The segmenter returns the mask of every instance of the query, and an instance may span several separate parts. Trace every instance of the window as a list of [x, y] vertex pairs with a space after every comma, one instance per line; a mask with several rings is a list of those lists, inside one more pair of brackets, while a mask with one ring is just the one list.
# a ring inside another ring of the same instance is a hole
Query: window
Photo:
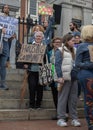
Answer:
[[37, 0], [30, 0], [30, 14], [33, 15], [37, 15]]

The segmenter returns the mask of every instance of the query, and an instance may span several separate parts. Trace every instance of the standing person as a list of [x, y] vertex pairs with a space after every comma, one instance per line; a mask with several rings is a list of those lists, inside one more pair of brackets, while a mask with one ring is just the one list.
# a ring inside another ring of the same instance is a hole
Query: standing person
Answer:
[[[50, 51], [49, 52], [49, 58], [50, 56], [49, 60], [50, 58], [49, 62], [52, 63], [53, 70], [53, 74], [54, 80], [56, 78], [55, 65], [54, 67], [55, 63], [55, 52], [57, 48], [61, 47], [62, 43], [62, 39], [59, 37], [54, 37], [52, 41], [52, 45], [53, 49]], [[57, 82], [53, 81], [49, 86], [51, 87], [53, 98], [54, 104], [57, 111], [57, 105], [58, 95], [57, 86]], [[53, 118], [53, 120], [57, 119], [57, 116], [53, 116], [52, 120]]]
[[[3, 49], [1, 54], [0, 55], [0, 89], [8, 90], [8, 88], [5, 82], [6, 78], [6, 65], [7, 59], [9, 55], [9, 49], [8, 40], [5, 36], [4, 38], [5, 31], [4, 27], [0, 32], [1, 32], [0, 35], [0, 39], [2, 43], [3, 45]], [[1, 39], [2, 39], [3, 40], [1, 40]]]
[[[80, 34], [76, 34], [74, 35], [75, 41], [74, 47], [77, 49], [81, 43], [82, 43]], [[83, 98], [81, 94], [82, 89], [80, 84], [78, 80], [78, 96], [80, 100], [83, 100]]]
[[[30, 108], [35, 109], [40, 109], [41, 108], [41, 104], [43, 95], [43, 86], [39, 84], [39, 64], [37, 63], [33, 63], [31, 64], [28, 66], [29, 65], [24, 65], [25, 68], [28, 68], [28, 79], [29, 93], [30, 107]], [[35, 33], [35, 41], [33, 45], [38, 45], [38, 46], [43, 44], [42, 39], [43, 41], [44, 36], [43, 32], [39, 31]]]
[[58, 99], [57, 112], [58, 118], [57, 125], [60, 126], [64, 127], [67, 126], [66, 117], [66, 108], [68, 103], [69, 113], [70, 115], [72, 120], [71, 125], [75, 126], [79, 126], [81, 125], [79, 121], [78, 122], [77, 109], [77, 96], [78, 90], [77, 81], [74, 81], [74, 83], [71, 79], [71, 71], [73, 67], [75, 58], [75, 50], [73, 46], [74, 46], [75, 39], [74, 39], [73, 35], [69, 34], [66, 34], [63, 38], [64, 43], [63, 43], [61, 48], [57, 49], [55, 53], [55, 67], [58, 78], [58, 80], [57, 80], [60, 86], [58, 87], [60, 88], [58, 92]]
[[[78, 68], [80, 68], [80, 70], [78, 74], [78, 78], [81, 85], [83, 89], [84, 95], [84, 104], [85, 114], [88, 126], [88, 130], [93, 130], [93, 61], [92, 63], [90, 55], [91, 53], [89, 51], [89, 47], [92, 46], [93, 48], [93, 25], [87, 25], [83, 27], [81, 33], [81, 38], [83, 42], [82, 43], [78, 48], [76, 54], [76, 59], [75, 63]], [[92, 55], [93, 57], [93, 52]]]
[[70, 22], [69, 27], [71, 32], [75, 37], [76, 34], [80, 35], [80, 29], [79, 29], [77, 24], [74, 22]]
[[[42, 25], [38, 25], [38, 24], [34, 26], [33, 25], [32, 32], [31, 36], [29, 40], [29, 45], [31, 43], [32, 45], [35, 40], [35, 32], [42, 31], [44, 34], [44, 29]], [[44, 38], [43, 37], [43, 39], [44, 39]]]
[[[7, 16], [5, 17], [10, 16], [9, 12], [10, 10], [9, 5], [5, 4], [2, 8], [2, 10], [3, 16]], [[7, 59], [7, 67], [10, 67], [10, 52], [11, 44], [13, 37], [12, 35], [9, 39], [8, 37], [9, 50], [9, 55]]]
[[48, 52], [51, 48], [50, 44], [53, 37], [53, 33], [54, 31], [53, 27], [54, 23], [54, 17], [52, 15], [49, 19], [49, 21], [47, 21], [45, 20], [43, 24], [44, 30], [44, 34], [45, 42], [47, 46]]

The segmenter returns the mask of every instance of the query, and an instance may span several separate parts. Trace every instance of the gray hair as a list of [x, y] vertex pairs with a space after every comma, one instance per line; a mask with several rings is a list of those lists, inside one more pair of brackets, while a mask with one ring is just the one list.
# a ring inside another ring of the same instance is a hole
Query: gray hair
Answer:
[[42, 31], [38, 31], [34, 33], [36, 34], [34, 35], [36, 39], [36, 36], [40, 35], [40, 37], [41, 35], [43, 39], [44, 37], [44, 33]]

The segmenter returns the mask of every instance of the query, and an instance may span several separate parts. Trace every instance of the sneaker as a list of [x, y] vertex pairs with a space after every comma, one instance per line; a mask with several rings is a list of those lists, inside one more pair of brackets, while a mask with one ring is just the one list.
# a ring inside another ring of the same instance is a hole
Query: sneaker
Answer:
[[80, 127], [81, 125], [81, 124], [77, 119], [73, 119], [75, 120], [72, 120], [71, 125], [76, 127]]
[[67, 124], [64, 119], [59, 119], [57, 122], [58, 127], [59, 126], [66, 127], [67, 125]]
[[9, 90], [9, 88], [5, 85], [0, 85], [0, 89], [5, 90]]

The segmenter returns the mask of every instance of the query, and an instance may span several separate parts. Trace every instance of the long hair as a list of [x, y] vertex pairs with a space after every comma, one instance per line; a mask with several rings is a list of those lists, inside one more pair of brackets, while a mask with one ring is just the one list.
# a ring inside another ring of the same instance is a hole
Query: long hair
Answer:
[[62, 41], [63, 39], [63, 45], [64, 43], [63, 47], [63, 51], [64, 53], [64, 49], [66, 52], [67, 50], [66, 51], [64, 47], [65, 45], [67, 48], [71, 53], [73, 59], [74, 61], [75, 57], [74, 47], [70, 47], [68, 43], [68, 41], [70, 41], [74, 36], [71, 34], [67, 34], [63, 36]]
[[[4, 7], [7, 6], [9, 7], [6, 3], [2, 8], [1, 12], [4, 13]], [[8, 15], [9, 17], [9, 13], [8, 11]]]

